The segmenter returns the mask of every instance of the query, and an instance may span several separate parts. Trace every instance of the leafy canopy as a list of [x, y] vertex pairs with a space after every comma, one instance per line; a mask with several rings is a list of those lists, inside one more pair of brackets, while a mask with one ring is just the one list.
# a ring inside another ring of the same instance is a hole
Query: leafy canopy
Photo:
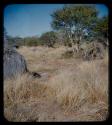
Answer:
[[50, 47], [54, 47], [53, 46], [56, 42], [57, 36], [56, 38], [56, 33], [52, 31], [44, 33], [43, 33], [41, 37], [40, 36], [40, 40], [44, 43], [42, 44], [46, 45]]
[[98, 12], [95, 7], [96, 6], [90, 5], [92, 6], [88, 5], [68, 5], [66, 6], [65, 6], [61, 9], [56, 10], [51, 16], [52, 16], [53, 20], [51, 26], [52, 24], [53, 29], [60, 30], [58, 29], [67, 28], [73, 28], [74, 26], [75, 30], [77, 28], [81, 28], [81, 30], [89, 27], [90, 25], [90, 27], [93, 26], [96, 21], [98, 13]]
[[95, 28], [94, 26], [94, 31], [99, 35], [104, 36], [102, 37], [107, 37], [108, 35], [108, 18], [109, 17], [105, 16], [103, 17], [97, 21]]

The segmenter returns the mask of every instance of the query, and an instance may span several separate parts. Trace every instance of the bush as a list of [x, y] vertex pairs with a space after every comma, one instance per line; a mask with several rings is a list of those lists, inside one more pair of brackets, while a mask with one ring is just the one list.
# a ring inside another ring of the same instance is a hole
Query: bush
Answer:
[[82, 58], [86, 60], [97, 59], [103, 59], [104, 57], [104, 51], [105, 51], [104, 47], [101, 43], [97, 42], [91, 42], [93, 43], [89, 43], [86, 47], [85, 49], [84, 47], [82, 54]]

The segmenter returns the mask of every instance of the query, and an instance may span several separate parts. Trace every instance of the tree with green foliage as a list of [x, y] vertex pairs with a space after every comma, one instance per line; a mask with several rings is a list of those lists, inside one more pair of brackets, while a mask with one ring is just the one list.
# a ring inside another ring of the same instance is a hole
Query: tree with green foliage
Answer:
[[67, 37], [73, 48], [73, 53], [74, 51], [74, 44], [78, 45], [77, 46], [77, 53], [78, 51], [79, 50], [81, 41], [83, 41], [84, 37], [87, 33], [92, 31], [92, 29], [94, 26], [97, 20], [98, 11], [96, 10], [95, 6], [91, 5], [66, 5], [61, 9], [56, 10], [52, 15], [51, 14], [53, 21], [52, 19], [52, 24], [51, 24], [54, 30], [60, 30], [60, 29], [64, 31], [65, 33], [65, 37]]
[[54, 45], [56, 42], [57, 36], [56, 38], [56, 33], [52, 31], [44, 33], [43, 33], [41, 37], [40, 38], [40, 39], [44, 45], [47, 45], [49, 47], [54, 47]]
[[97, 21], [96, 25], [93, 30], [94, 30], [96, 36], [106, 45], [108, 45], [108, 18], [109, 17], [105, 16], [101, 18]]

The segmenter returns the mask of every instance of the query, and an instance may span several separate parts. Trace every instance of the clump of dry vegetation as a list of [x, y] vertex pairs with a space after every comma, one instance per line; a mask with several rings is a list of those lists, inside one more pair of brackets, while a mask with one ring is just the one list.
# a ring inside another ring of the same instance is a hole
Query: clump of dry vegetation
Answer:
[[28, 67], [31, 71], [38, 71], [43, 76], [39, 79], [35, 79], [31, 76], [29, 74], [19, 75], [14, 79], [8, 79], [4, 81], [4, 115], [7, 120], [12, 121], [102, 121], [108, 119], [108, 105], [109, 107], [108, 100], [108, 53], [105, 54], [105, 58], [100, 60], [100, 59], [89, 61], [85, 61], [81, 59], [71, 58], [62, 58], [62, 54], [66, 52], [65, 47], [54, 48], [40, 47], [22, 47], [17, 50], [24, 56], [27, 61]]

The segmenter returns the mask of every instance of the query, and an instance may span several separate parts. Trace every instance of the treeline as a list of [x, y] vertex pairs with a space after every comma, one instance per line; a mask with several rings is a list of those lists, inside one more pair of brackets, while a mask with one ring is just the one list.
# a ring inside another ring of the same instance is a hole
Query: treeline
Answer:
[[98, 15], [99, 13], [98, 11], [94, 5], [65, 5], [64, 7], [53, 12], [51, 16], [52, 17], [52, 21], [51, 25], [53, 29], [52, 31], [47, 32], [43, 33], [40, 37], [25, 37], [27, 38], [15, 37], [7, 36], [7, 38], [9, 42], [9, 44], [14, 45], [23, 46], [21, 45], [28, 46], [35, 46], [42, 45], [50, 47], [54, 47], [57, 45], [64, 44], [62, 45], [68, 46], [73, 48], [73, 52], [75, 50], [74, 46], [77, 46], [77, 51], [81, 50], [80, 49], [81, 44], [85, 42], [91, 42], [95, 40], [97, 40], [103, 44], [103, 45], [108, 46], [108, 16], [100, 17], [99, 19]]
[[14, 46], [36, 46], [43, 45], [51, 47], [53, 47], [54, 43], [58, 42], [56, 40], [56, 36], [55, 32], [52, 31], [50, 32], [45, 33], [40, 37], [35, 36], [31, 37], [24, 37], [26, 38], [19, 37], [15, 37], [7, 36], [7, 38], [9, 45]]

